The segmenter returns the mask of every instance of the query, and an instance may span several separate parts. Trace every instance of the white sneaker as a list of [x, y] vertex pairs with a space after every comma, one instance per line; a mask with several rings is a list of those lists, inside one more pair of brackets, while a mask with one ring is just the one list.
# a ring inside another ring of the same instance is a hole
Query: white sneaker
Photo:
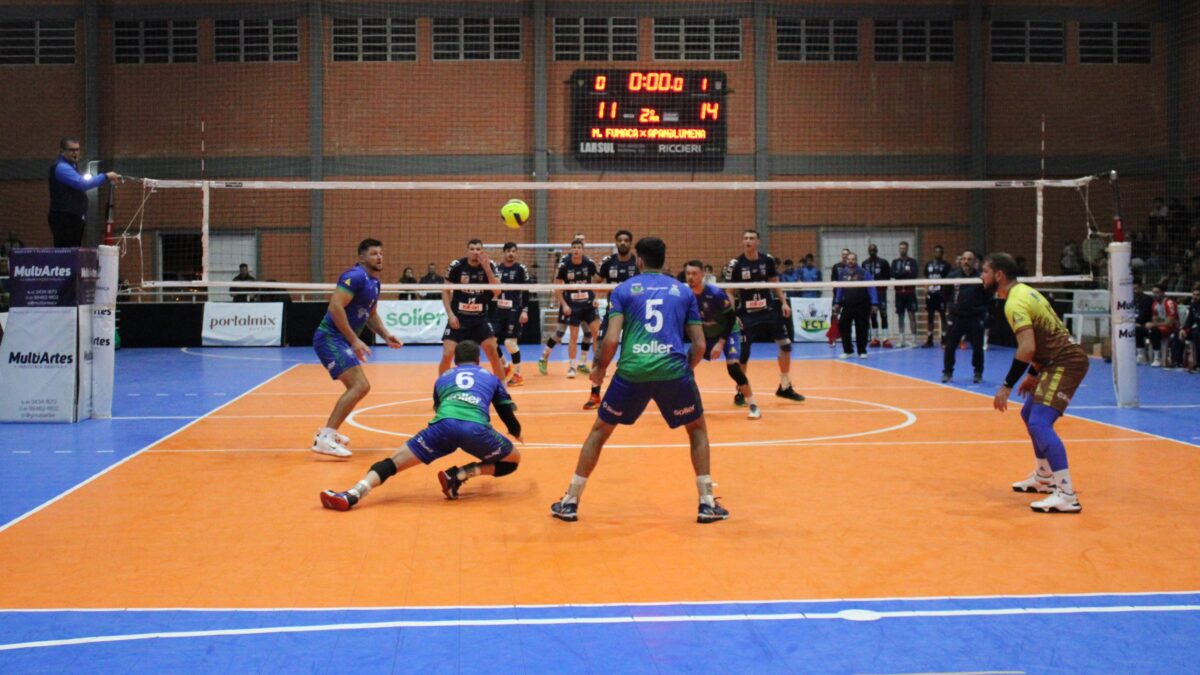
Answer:
[[757, 405], [751, 405], [749, 409], [748, 415], [748, 419], [752, 420], [756, 420], [761, 419], [762, 415], [760, 410]]
[[574, 367], [570, 367], [567, 372], [566, 378], [573, 379], [576, 377], [576, 370]]
[[342, 446], [346, 446], [350, 444], [351, 439], [347, 436], [337, 432], [335, 432], [334, 437], [335, 441]]
[[314, 439], [311, 450], [316, 453], [342, 458], [347, 458], [352, 456], [352, 452], [347, 449], [334, 438], [319, 436]]
[[1031, 503], [1030, 506], [1032, 510], [1045, 513], [1079, 513], [1082, 509], [1075, 493], [1066, 493], [1056, 489], [1050, 496], [1045, 499]]
[[852, 357], [852, 354], [843, 352], [838, 355], [839, 360], [840, 359], [847, 359]]
[[863, 359], [867, 359], [868, 357], [868, 353], [860, 353], [859, 355], [858, 353], [858, 358]]
[[1012, 490], [1016, 492], [1029, 493], [1040, 493], [1049, 494], [1054, 492], [1053, 476], [1042, 476], [1035, 471], [1029, 474], [1026, 479], [1011, 484]]
[[1161, 367], [1162, 365], [1161, 360], [1157, 358], [1155, 358], [1150, 365], [1152, 367]]

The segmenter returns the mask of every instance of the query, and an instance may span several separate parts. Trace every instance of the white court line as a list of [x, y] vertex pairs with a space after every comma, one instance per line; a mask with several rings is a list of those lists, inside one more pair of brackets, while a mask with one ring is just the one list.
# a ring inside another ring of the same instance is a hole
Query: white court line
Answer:
[[198, 419], [202, 416], [192, 415], [186, 416], [115, 416], [108, 419], [112, 420], [125, 421], [160, 420], [183, 419]]
[[[812, 387], [801, 385], [801, 389], [805, 392], [812, 391], [885, 390], [894, 389], [911, 391], [915, 388], [910, 385], [866, 386], [818, 386]], [[319, 396], [328, 397], [335, 393], [335, 390], [327, 389], [322, 391], [300, 392], [256, 392], [250, 396], [278, 397], [283, 396]], [[373, 387], [371, 391], [371, 395], [384, 395], [395, 394], [428, 396], [431, 401], [432, 386], [426, 390], [384, 390]], [[730, 389], [700, 389], [705, 393], [733, 393], [732, 384]], [[561, 393], [580, 393], [586, 396], [589, 390], [582, 387], [578, 389], [560, 390]], [[537, 392], [541, 390], [508, 387], [510, 393], [520, 394], [524, 391]], [[926, 383], [931, 387], [941, 387], [935, 384]], [[586, 382], [586, 377], [579, 380]]]
[[865, 609], [846, 609], [835, 612], [811, 612], [768, 614], [666, 615], [654, 616], [582, 617], [495, 619], [410, 620], [269, 627], [109, 635], [1, 644], [0, 651], [160, 639], [177, 639], [257, 635], [409, 628], [459, 628], [509, 626], [588, 625], [739, 622], [750, 621], [770, 622], [809, 620], [872, 621], [884, 619], [1054, 615], [1133, 613], [1200, 612], [1200, 605], [1148, 605], [1109, 607], [1064, 607], [880, 611]]
[[[936, 386], [990, 399], [994, 397], [981, 392], [975, 392], [944, 384], [930, 382], [907, 374], [897, 373], [873, 367], [867, 364], [845, 362], [843, 365], [862, 367], [881, 373]], [[1128, 432], [1143, 434], [1161, 440], [1193, 447], [1200, 447], [1199, 445], [1181, 440], [1160, 435], [1138, 429], [1134, 429], [1115, 424], [1068, 413], [1064, 416], [1094, 423]]]
[[299, 365], [304, 364], [318, 364], [315, 356], [311, 359], [300, 360], [294, 359], [286, 359], [266, 357], [238, 356], [227, 354], [204, 353], [191, 351], [189, 347], [181, 347], [180, 352], [193, 356], [207, 358], [237, 360], [268, 361], [282, 365], [287, 364]]
[[[7, 522], [0, 525], [0, 534], [15, 525], [76, 491], [146, 451], [147, 449], [172, 437], [187, 429], [205, 417], [235, 402], [244, 396], [247, 392], [234, 397], [203, 416], [197, 418], [164, 436], [154, 441], [126, 457], [112, 464], [88, 478], [29, 511]], [[292, 366], [282, 371], [253, 387], [251, 389], [262, 386], [287, 373], [296, 366]]]
[[[728, 447], [763, 447], [786, 446], [800, 447], [861, 446], [910, 446], [973, 445], [1005, 445], [1009, 444], [1030, 445], [1030, 440], [1026, 438], [1006, 440], [926, 440], [904, 441], [807, 441], [799, 442], [787, 439], [759, 441], [712, 443], [713, 446]], [[164, 454], [215, 453], [285, 453], [290, 452], [307, 453], [312, 451], [307, 448], [216, 448], [160, 449], [148, 450], [147, 453]], [[1072, 443], [1103, 443], [1110, 442], [1133, 443], [1147, 443], [1156, 442], [1160, 439], [1141, 437], [1115, 437], [1111, 438], [1066, 438], [1062, 441]], [[566, 444], [528, 442], [521, 449], [545, 449], [578, 448], [580, 443]], [[660, 444], [648, 445], [625, 444], [617, 446], [605, 446], [626, 449], [655, 449], [666, 447]], [[393, 451], [395, 446], [378, 447], [354, 447], [355, 452], [380, 451]]]

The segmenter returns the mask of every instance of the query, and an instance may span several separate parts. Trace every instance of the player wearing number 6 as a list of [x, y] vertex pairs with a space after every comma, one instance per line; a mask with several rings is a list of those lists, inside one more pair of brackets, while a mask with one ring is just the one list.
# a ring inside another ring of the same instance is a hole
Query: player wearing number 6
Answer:
[[621, 354], [615, 375], [599, 406], [598, 416], [582, 448], [575, 472], [565, 495], [550, 507], [554, 517], [569, 522], [577, 520], [578, 503], [588, 477], [597, 465], [601, 451], [618, 424], [633, 424], [641, 415], [649, 401], [653, 399], [670, 428], [683, 426], [687, 429], [700, 500], [697, 522], [705, 523], [728, 518], [729, 512], [714, 501], [710, 471], [710, 450], [702, 402], [691, 370], [702, 360], [705, 340], [695, 294], [685, 285], [661, 273], [667, 248], [656, 236], [640, 239], [635, 247], [639, 274], [618, 285], [610, 294], [611, 318], [598, 365], [591, 375], [592, 383], [600, 385], [620, 344]]
[[460, 487], [469, 479], [479, 475], [504, 476], [516, 471], [521, 456], [511, 442], [491, 427], [489, 409], [493, 405], [512, 437], [522, 442], [521, 426], [515, 415], [515, 407], [502, 382], [492, 374], [480, 367], [480, 348], [477, 343], [467, 340], [456, 344], [454, 355], [455, 367], [441, 375], [435, 383], [433, 395], [435, 415], [426, 428], [418, 433], [390, 457], [374, 464], [364, 478], [346, 492], [326, 490], [319, 495], [324, 508], [346, 512], [394, 474], [422, 463], [428, 464], [460, 448], [480, 460], [461, 467], [453, 466], [438, 473], [441, 490], [448, 499], [457, 499]]

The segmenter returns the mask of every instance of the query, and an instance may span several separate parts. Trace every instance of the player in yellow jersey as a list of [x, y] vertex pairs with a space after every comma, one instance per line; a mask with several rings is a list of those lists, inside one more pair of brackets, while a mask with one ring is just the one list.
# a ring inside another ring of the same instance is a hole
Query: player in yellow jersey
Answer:
[[1045, 297], [1029, 286], [1017, 281], [1017, 264], [1007, 253], [994, 253], [986, 256], [982, 270], [982, 281], [985, 288], [1005, 300], [1004, 314], [1017, 339], [1017, 350], [1004, 384], [995, 395], [994, 408], [1002, 412], [1006, 410], [1012, 387], [1026, 374], [1017, 391], [1019, 396], [1027, 396], [1021, 414], [1032, 440], [1037, 463], [1035, 470], [1024, 480], [1012, 484], [1013, 491], [1046, 493], [1050, 496], [1030, 504], [1034, 511], [1049, 513], [1079, 513], [1081, 508], [1069, 471], [1065, 446], [1052, 426], [1065, 411], [1090, 366], [1083, 348], [1071, 341], [1071, 336]]

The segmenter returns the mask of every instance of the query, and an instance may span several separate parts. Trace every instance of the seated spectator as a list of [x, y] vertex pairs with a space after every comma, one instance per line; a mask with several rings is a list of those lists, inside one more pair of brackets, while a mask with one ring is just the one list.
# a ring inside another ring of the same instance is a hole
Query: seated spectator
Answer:
[[1154, 357], [1151, 364], [1152, 367], [1159, 367], [1163, 365], [1160, 353], [1164, 338], [1168, 338], [1177, 331], [1179, 325], [1177, 304], [1175, 300], [1165, 295], [1165, 288], [1163, 284], [1155, 284], [1153, 288], [1153, 302], [1150, 321], [1146, 325]]
[[[403, 271], [398, 283], [403, 284], [417, 284], [421, 282], [415, 277], [415, 272], [411, 266], [406, 266]], [[404, 300], [415, 300], [419, 298], [416, 293], [408, 292], [403, 292], [399, 294], [399, 299]]]
[[1192, 346], [1192, 362], [1187, 372], [1194, 374], [1198, 372], [1197, 363], [1200, 358], [1200, 283], [1196, 283], [1191, 290], [1191, 299], [1187, 318], [1176, 333], [1172, 335], [1170, 344], [1172, 355], [1172, 363], [1175, 368], [1182, 368], [1185, 362], [1184, 355], [1185, 347], [1189, 342]]
[[[243, 263], [239, 265], [239, 273], [231, 280], [239, 282], [252, 281], [256, 280], [254, 276], [249, 273], [248, 264]], [[236, 292], [232, 294], [232, 301], [236, 303], [254, 301], [254, 295], [243, 291], [239, 293]]]

